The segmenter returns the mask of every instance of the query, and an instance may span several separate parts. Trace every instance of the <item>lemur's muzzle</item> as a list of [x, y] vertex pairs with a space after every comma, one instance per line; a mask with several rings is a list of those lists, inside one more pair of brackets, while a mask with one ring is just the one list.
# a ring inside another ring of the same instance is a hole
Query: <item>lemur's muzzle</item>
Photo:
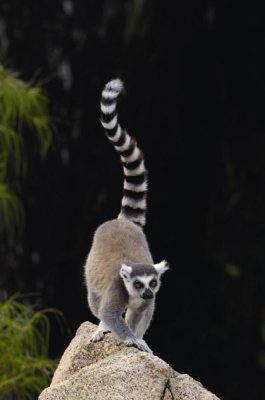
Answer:
[[149, 289], [145, 289], [145, 290], [142, 295], [141, 297], [144, 299], [149, 299], [153, 298], [153, 292]]

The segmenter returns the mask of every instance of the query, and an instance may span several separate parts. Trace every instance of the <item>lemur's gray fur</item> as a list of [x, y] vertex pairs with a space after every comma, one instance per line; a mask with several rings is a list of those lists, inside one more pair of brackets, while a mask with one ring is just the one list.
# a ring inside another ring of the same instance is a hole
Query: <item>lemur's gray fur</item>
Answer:
[[154, 264], [145, 235], [142, 229], [145, 224], [147, 184], [147, 171], [145, 167], [143, 155], [135, 140], [120, 126], [116, 109], [118, 98], [123, 89], [122, 80], [116, 79], [107, 83], [102, 91], [101, 106], [101, 123], [105, 129], [105, 133], [119, 154], [123, 165], [124, 181], [124, 190], [120, 212], [117, 219], [106, 222], [99, 226], [95, 233], [92, 245], [85, 266], [85, 278], [88, 294], [88, 301], [91, 311], [100, 321], [97, 329], [91, 340], [95, 342], [103, 339], [105, 333], [110, 331], [120, 338], [123, 342], [130, 346], [134, 346], [143, 351], [151, 352], [143, 337], [150, 324], [153, 315], [155, 304], [155, 296], [159, 289], [161, 275], [169, 268], [166, 261]]

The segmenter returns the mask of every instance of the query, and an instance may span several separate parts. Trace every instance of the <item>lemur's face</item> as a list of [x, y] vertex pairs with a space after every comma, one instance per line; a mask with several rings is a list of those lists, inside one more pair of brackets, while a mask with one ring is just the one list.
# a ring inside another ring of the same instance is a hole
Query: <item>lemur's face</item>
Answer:
[[128, 292], [130, 296], [135, 297], [140, 297], [145, 300], [152, 299], [157, 291], [158, 291], [160, 284], [160, 282], [157, 275], [140, 275], [134, 277], [129, 280], [125, 279], [124, 282]]
[[120, 275], [128, 292], [129, 296], [134, 297], [139, 297], [143, 299], [148, 300], [152, 299], [158, 291], [161, 284], [160, 278], [161, 274], [165, 272], [169, 268], [166, 262], [162, 262], [162, 263], [150, 265], [142, 264], [136, 264], [128, 265], [122, 264], [120, 271]]

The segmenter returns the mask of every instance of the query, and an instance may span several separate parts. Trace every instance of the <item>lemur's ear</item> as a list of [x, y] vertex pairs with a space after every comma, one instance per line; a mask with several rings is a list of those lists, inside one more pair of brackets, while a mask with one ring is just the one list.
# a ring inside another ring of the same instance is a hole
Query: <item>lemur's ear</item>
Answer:
[[130, 279], [130, 275], [132, 271], [132, 267], [125, 264], [122, 264], [120, 271], [120, 274], [121, 278], [128, 280]]
[[154, 264], [154, 267], [159, 275], [161, 275], [169, 269], [169, 265], [166, 260], [161, 261], [160, 263]]

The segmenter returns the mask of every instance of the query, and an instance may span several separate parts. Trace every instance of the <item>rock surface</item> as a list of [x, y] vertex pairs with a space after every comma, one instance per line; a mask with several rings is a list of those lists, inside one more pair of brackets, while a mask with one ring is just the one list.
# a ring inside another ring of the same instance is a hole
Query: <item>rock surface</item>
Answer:
[[215, 395], [208, 391], [198, 382], [186, 374], [180, 374], [173, 370], [169, 365], [159, 358], [151, 354], [143, 352], [131, 347], [127, 347], [111, 334], [107, 334], [102, 342], [91, 343], [90, 339], [97, 326], [85, 321], [78, 329], [76, 335], [64, 353], [54, 374], [50, 387], [46, 388], [39, 396], [39, 400], [136, 400], [140, 399], [151, 400], [219, 400]]

